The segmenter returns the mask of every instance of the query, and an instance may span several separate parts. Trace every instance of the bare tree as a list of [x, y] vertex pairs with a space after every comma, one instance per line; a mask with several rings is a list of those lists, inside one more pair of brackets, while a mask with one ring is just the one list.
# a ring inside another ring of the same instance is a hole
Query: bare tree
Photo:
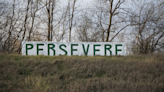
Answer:
[[155, 3], [151, 1], [151, 2], [148, 3], [140, 6], [139, 8], [139, 12], [134, 12], [132, 16], [131, 17], [131, 23], [133, 23], [138, 24], [134, 26], [134, 29], [133, 34], [134, 34], [136, 39], [133, 42], [133, 47], [132, 49], [134, 53], [140, 53], [144, 54], [156, 52], [160, 51], [163, 47], [164, 49], [164, 41], [163, 43], [164, 37], [164, 9], [160, 2], [160, 4]]
[[41, 0], [40, 3], [42, 6], [46, 6], [42, 9], [44, 9], [46, 15], [42, 18], [46, 17], [48, 19], [43, 19], [43, 22], [46, 22], [47, 26], [47, 39], [48, 41], [52, 41], [53, 39], [53, 37], [58, 38], [54, 36], [56, 36], [55, 29], [60, 23], [62, 19], [63, 16], [62, 16], [60, 12], [61, 12], [61, 10], [59, 6], [61, 6], [57, 4], [59, 4], [59, 0]]
[[[9, 54], [10, 50], [10, 46], [12, 42], [11, 41], [11, 37], [14, 23], [13, 20], [14, 22], [15, 10], [15, 0], [13, 0], [12, 11], [11, 16], [9, 15], [7, 15], [7, 20], [5, 26], [4, 25], [5, 29], [6, 29], [8, 30], [8, 33], [7, 32], [8, 36], [6, 40], [5, 39], [3, 46], [3, 50], [8, 52]], [[7, 27], [8, 25], [8, 29], [7, 28]], [[5, 35], [4, 34], [4, 36], [5, 36]]]
[[35, 21], [36, 15], [36, 13], [42, 8], [39, 8], [39, 0], [31, 0], [31, 17], [32, 21], [30, 31], [29, 29], [28, 41], [31, 41], [31, 34], [33, 31]]
[[[21, 37], [21, 43], [23, 40], [24, 41], [27, 31], [27, 25], [29, 17], [28, 14], [29, 16], [29, 12], [30, 4], [31, 0], [28, 0], [27, 2], [27, 6], [26, 6], [24, 19], [22, 29], [21, 27], [20, 32], [23, 31], [22, 38]], [[20, 45], [18, 51], [20, 54], [21, 50], [21, 44], [20, 42]]]
[[76, 32], [78, 40], [84, 42], [97, 42], [101, 41], [101, 37], [99, 36], [101, 36], [101, 32], [98, 30], [97, 29], [97, 28], [94, 22], [93, 21], [92, 17], [89, 13], [85, 12], [78, 18], [78, 22], [76, 28]]
[[69, 40], [71, 43], [71, 35], [73, 24], [74, 15], [75, 11], [75, 7], [77, 0], [72, 0], [72, 5], [70, 0], [68, 1], [68, 5], [69, 17]]
[[53, 25], [53, 19], [54, 9], [55, 1], [57, 0], [46, 0], [46, 8], [47, 12], [48, 24], [47, 22], [48, 28], [48, 36], [47, 37], [48, 41], [52, 41], [52, 37]]
[[[126, 15], [126, 11], [125, 13], [123, 4], [125, 3], [125, 0], [102, 0], [100, 1], [98, 0], [96, 4], [96, 8], [94, 9], [96, 18], [98, 20], [95, 22], [98, 26], [100, 31], [101, 29], [102, 33], [102, 41], [107, 41], [105, 42], [111, 41], [109, 42], [113, 41], [116, 36], [127, 27], [130, 26], [130, 23], [128, 24], [125, 23], [127, 22], [124, 16]], [[112, 32], [116, 34], [111, 35]], [[117, 26], [121, 24], [122, 24], [122, 26]]]
[[7, 26], [9, 22], [8, 23], [8, 18], [5, 17], [9, 11], [9, 9], [5, 6], [9, 5], [8, 6], [10, 5], [5, 2], [0, 2], [0, 44], [1, 42], [0, 47], [0, 52], [1, 52], [4, 50], [2, 49], [4, 44], [3, 40], [6, 35], [6, 31], [5, 33], [4, 28], [6, 28], [6, 26]]

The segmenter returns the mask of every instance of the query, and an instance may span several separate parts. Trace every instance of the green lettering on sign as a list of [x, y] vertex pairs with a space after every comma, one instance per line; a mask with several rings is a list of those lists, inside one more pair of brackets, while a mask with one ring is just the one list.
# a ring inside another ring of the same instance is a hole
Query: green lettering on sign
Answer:
[[44, 46], [44, 44], [37, 44], [37, 55], [39, 55], [39, 51], [43, 50], [44, 49], [39, 49], [39, 46]]
[[96, 50], [97, 51], [101, 51], [98, 49], [96, 49], [96, 46], [102, 46], [99, 44], [96, 45], [95, 44], [93, 50], [94, 48], [93, 52], [94, 50], [94, 57], [95, 55]]
[[[53, 50], [55, 56], [55, 50], [54, 49], [55, 45], [53, 44], [48, 44], [48, 57], [50, 54], [50, 49]], [[51, 46], [53, 47], [50, 47]]]
[[116, 48], [115, 46], [116, 50], [116, 55], [118, 55], [118, 51], [123, 51], [120, 49], [118, 49], [118, 46], [122, 46], [122, 44], [116, 44]]
[[[105, 47], [105, 57], [108, 49], [110, 51], [110, 55], [112, 55], [112, 51], [110, 49], [113, 47], [109, 44], [106, 44]], [[109, 46], [109, 48], [106, 47]]]
[[61, 44], [59, 47], [61, 50], [65, 52], [65, 55], [67, 55], [67, 51], [61, 47], [64, 46], [65, 48], [68, 47], [64, 44]]
[[[26, 44], [26, 55], [28, 55], [28, 50], [33, 48], [33, 45], [31, 44]], [[31, 46], [29, 49], [28, 46]]]
[[73, 46], [78, 46], [78, 44], [71, 44], [71, 55], [73, 55], [73, 51], [77, 51], [77, 49], [73, 49]]
[[88, 54], [88, 50], [90, 45], [88, 43], [87, 50], [86, 52], [85, 47], [83, 43], [83, 50], [85, 55], [87, 56]]

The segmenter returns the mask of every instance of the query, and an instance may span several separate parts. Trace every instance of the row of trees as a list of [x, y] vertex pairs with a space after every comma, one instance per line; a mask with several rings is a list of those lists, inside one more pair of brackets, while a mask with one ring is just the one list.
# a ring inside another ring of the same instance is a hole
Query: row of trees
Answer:
[[129, 51], [133, 53], [144, 53], [163, 52], [164, 50], [164, 2], [161, 0], [156, 1], [150, 0], [146, 1], [140, 0], [132, 0], [134, 1], [126, 0], [96, 0], [92, 1], [89, 5], [81, 5], [82, 0], [23, 0], [25, 1], [19, 0], [15, 0], [8, 2], [6, 1], [0, 2], [0, 30], [1, 52], [6, 52], [10, 53], [14, 51], [20, 53], [21, 51], [21, 41], [45, 41], [68, 42], [110, 42], [117, 41], [126, 42], [128, 45]]

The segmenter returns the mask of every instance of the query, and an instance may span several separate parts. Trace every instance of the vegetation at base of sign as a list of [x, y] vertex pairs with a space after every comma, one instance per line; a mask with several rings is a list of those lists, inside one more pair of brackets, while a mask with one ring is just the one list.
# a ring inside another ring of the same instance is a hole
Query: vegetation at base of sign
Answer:
[[51, 57], [45, 56], [28, 56], [12, 55], [0, 54], [0, 92], [115, 92], [164, 92], [164, 54], [137, 55], [127, 56], [128, 57], [120, 56], [104, 57], [98, 56], [92, 57], [80, 56], [82, 57], [76, 56], [69, 57], [67, 56], [55, 56]]

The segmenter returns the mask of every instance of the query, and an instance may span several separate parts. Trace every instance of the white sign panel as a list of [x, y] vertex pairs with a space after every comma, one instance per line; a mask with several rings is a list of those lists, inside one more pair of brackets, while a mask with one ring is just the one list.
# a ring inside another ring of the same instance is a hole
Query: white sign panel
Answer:
[[95, 55], [103, 56], [107, 56], [122, 55], [126, 56], [126, 47], [125, 43], [121, 43], [107, 42], [64, 42], [66, 43], [58, 42], [22, 42], [22, 55], [39, 55], [52, 56], [65, 55], [70, 56], [74, 55], [83, 56], [97, 56]]

